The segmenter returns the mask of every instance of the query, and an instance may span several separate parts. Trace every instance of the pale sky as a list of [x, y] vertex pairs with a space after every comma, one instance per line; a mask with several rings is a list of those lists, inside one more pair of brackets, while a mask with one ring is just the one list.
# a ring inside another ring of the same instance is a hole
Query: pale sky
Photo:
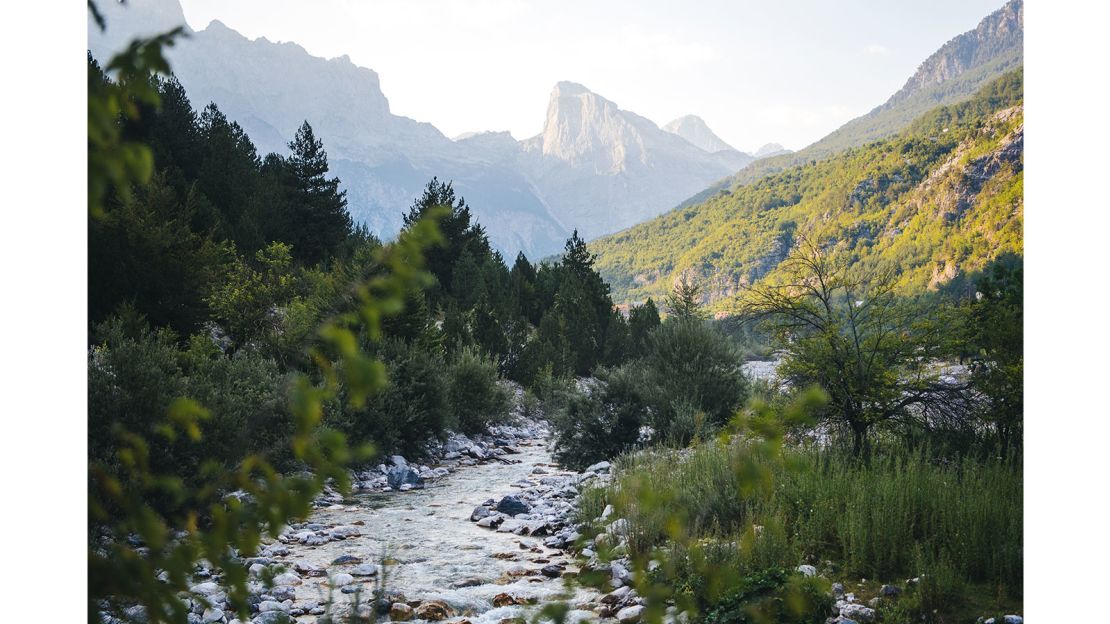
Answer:
[[297, 42], [314, 55], [330, 58], [347, 54], [355, 64], [376, 70], [393, 113], [432, 123], [449, 137], [468, 131], [509, 130], [518, 140], [540, 133], [551, 88], [560, 80], [571, 80], [661, 125], [684, 114], [699, 114], [718, 135], [738, 149], [751, 151], [771, 141], [799, 150], [893, 95], [928, 55], [954, 36], [971, 29], [1005, 0], [933, 0], [923, 1], [857, 0], [790, 2], [712, 0], [700, 2], [565, 0], [181, 0], [189, 27], [199, 31], [215, 18], [250, 38]]

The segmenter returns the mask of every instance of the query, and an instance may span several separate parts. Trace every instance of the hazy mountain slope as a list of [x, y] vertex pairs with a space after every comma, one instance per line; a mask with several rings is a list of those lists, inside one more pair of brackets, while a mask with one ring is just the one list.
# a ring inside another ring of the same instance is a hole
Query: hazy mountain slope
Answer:
[[[574, 227], [589, 237], [611, 232], [662, 213], [684, 198], [752, 161], [750, 156], [729, 149], [710, 153], [573, 83], [560, 83], [555, 89], [542, 135], [518, 142], [507, 133], [478, 133], [452, 141], [431, 125], [393, 114], [374, 71], [354, 65], [346, 56], [330, 60], [311, 56], [297, 44], [248, 39], [219, 22], [192, 33], [169, 52], [171, 64], [197, 109], [213, 101], [248, 132], [261, 153], [286, 151], [286, 144], [302, 121], [308, 120], [327, 148], [333, 169], [348, 192], [350, 212], [384, 238], [398, 232], [402, 214], [432, 176], [453, 181], [457, 192], [469, 201], [479, 222], [486, 227], [494, 244], [509, 258], [522, 249], [533, 259], [559, 251]], [[185, 23], [178, 0], [132, 0], [125, 6], [107, 2], [103, 8], [110, 28], [103, 34], [90, 23], [88, 44], [95, 57], [104, 61], [135, 35], [160, 32]]]
[[[328, 151], [333, 173], [339, 176], [347, 192], [351, 216], [386, 238], [397, 233], [402, 223], [401, 216], [433, 175], [454, 181], [457, 192], [470, 201], [478, 221], [487, 228], [495, 244], [510, 258], [520, 249], [535, 257], [560, 248], [569, 233], [556, 221], [514, 164], [492, 165], [441, 134], [434, 126], [392, 114], [375, 72], [353, 64], [346, 56], [328, 60], [312, 56], [297, 44], [248, 39], [217, 21], [203, 30], [190, 33], [168, 52], [174, 70], [198, 110], [212, 101], [243, 126], [261, 153], [287, 151], [286, 144], [303, 121], [308, 119]], [[107, 58], [134, 34], [158, 32], [185, 22], [176, 0], [147, 0], [106, 7], [109, 29], [103, 34], [90, 29], [90, 49], [97, 58]]]
[[977, 269], [1001, 253], [1022, 251], [1022, 189], [1023, 135], [1022, 74], [1018, 70], [994, 81], [969, 101], [932, 110], [899, 135], [815, 163], [793, 168], [718, 194], [701, 204], [678, 209], [651, 221], [592, 243], [600, 270], [613, 287], [615, 301], [626, 302], [664, 295], [683, 272], [706, 285], [707, 300], [722, 310], [742, 286], [771, 275], [799, 235], [818, 241], [844, 261], [895, 268], [903, 291], [920, 291], [948, 282]]
[[784, 169], [824, 158], [850, 147], [859, 146], [893, 134], [905, 128], [917, 117], [936, 106], [954, 103], [971, 96], [984, 85], [1007, 72], [1023, 66], [1023, 0], [1010, 0], [1006, 5], [984, 18], [976, 28], [952, 39], [927, 58], [901, 89], [884, 103], [866, 114], [851, 121], [815, 143], [797, 152], [764, 158], [682, 202], [682, 207], [699, 203], [725, 188], [748, 183]]

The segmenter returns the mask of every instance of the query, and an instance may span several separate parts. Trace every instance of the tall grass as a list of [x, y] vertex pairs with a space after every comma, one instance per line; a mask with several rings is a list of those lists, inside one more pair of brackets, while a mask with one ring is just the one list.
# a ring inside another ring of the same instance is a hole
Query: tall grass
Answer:
[[[955, 583], [989, 584], [1017, 597], [1022, 593], [1022, 467], [1020, 458], [1004, 460], [967, 459], [945, 463], [933, 461], [922, 451], [887, 449], [865, 464], [834, 451], [786, 450], [783, 462], [760, 458], [748, 444], [708, 444], [691, 450], [643, 452], [624, 459], [607, 499], [630, 524], [629, 549], [642, 555], [678, 536], [742, 542], [755, 530], [763, 537], [785, 533], [787, 543], [773, 548], [782, 565], [796, 565], [804, 560], [835, 562], [844, 578], [895, 580], [943, 571], [949, 586]], [[752, 487], [753, 475], [764, 479]], [[754, 463], [767, 470], [752, 472]]]

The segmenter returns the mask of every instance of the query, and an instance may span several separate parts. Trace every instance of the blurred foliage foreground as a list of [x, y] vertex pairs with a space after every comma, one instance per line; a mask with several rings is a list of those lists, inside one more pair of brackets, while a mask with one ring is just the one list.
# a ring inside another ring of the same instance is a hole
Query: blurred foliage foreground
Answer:
[[[357, 308], [328, 321], [320, 329], [311, 355], [317, 374], [296, 376], [289, 385], [287, 405], [296, 422], [290, 452], [304, 469], [299, 474], [281, 475], [261, 456], [245, 456], [234, 470], [224, 470], [217, 462], [200, 462], [203, 486], [186, 485], [185, 475], [152, 470], [151, 448], [161, 444], [188, 444], [202, 450], [201, 423], [211, 417], [206, 407], [185, 396], [174, 401], [165, 417], [147, 430], [128, 430], [118, 423], [111, 432], [118, 445], [113, 459], [89, 463], [88, 502], [88, 620], [100, 621], [102, 612], [120, 614], [140, 604], [150, 622], [187, 622], [188, 609], [181, 597], [189, 588], [196, 563], [202, 559], [219, 568], [230, 601], [244, 619], [248, 614], [247, 572], [242, 560], [254, 553], [265, 535], [275, 537], [290, 519], [306, 517], [325, 483], [348, 489], [347, 463], [368, 457], [372, 448], [348, 448], [343, 435], [320, 426], [325, 401], [334, 399], [341, 382], [348, 402], [358, 407], [386, 383], [385, 366], [359, 348], [358, 335], [379, 339], [382, 319], [403, 309], [406, 293], [426, 286], [431, 277], [424, 269], [423, 250], [440, 242], [436, 213], [407, 229], [395, 243], [378, 248], [374, 259], [383, 271], [357, 288]], [[138, 114], [138, 103], [157, 106], [157, 92], [150, 89], [149, 75], [169, 70], [161, 49], [181, 34], [174, 32], [135, 42], [106, 66], [118, 79], [89, 85], [89, 214], [94, 218], [101, 214], [107, 195], [126, 202], [132, 186], [144, 184], [151, 176], [150, 148], [126, 140], [119, 121]]]

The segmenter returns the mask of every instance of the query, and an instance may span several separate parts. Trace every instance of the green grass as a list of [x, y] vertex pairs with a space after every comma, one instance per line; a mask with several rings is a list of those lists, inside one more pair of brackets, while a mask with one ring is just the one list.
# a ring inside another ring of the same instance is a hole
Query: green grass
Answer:
[[[884, 581], [908, 588], [905, 596], [882, 608], [891, 613], [887, 621], [901, 621], [910, 615], [936, 622], [953, 622], [967, 615], [1020, 611], [1023, 575], [1022, 465], [1020, 458], [938, 461], [923, 452], [885, 448], [864, 465], [836, 451], [788, 450], [776, 458], [760, 455], [757, 447], [742, 443], [727, 445], [707, 444], [677, 456], [674, 451], [643, 452], [621, 460], [616, 482], [603, 494], [592, 492], [583, 510], [595, 516], [607, 501], [616, 505], [616, 516], [630, 520], [629, 549], [635, 558], [657, 556], [659, 547], [677, 543], [705, 545], [699, 555], [742, 576], [773, 568], [791, 569], [803, 562], [814, 563], [828, 579], [860, 584], [860, 596], [873, 597]], [[721, 596], [697, 591], [705, 613]], [[920, 577], [920, 583], [910, 588], [905, 579]]]

